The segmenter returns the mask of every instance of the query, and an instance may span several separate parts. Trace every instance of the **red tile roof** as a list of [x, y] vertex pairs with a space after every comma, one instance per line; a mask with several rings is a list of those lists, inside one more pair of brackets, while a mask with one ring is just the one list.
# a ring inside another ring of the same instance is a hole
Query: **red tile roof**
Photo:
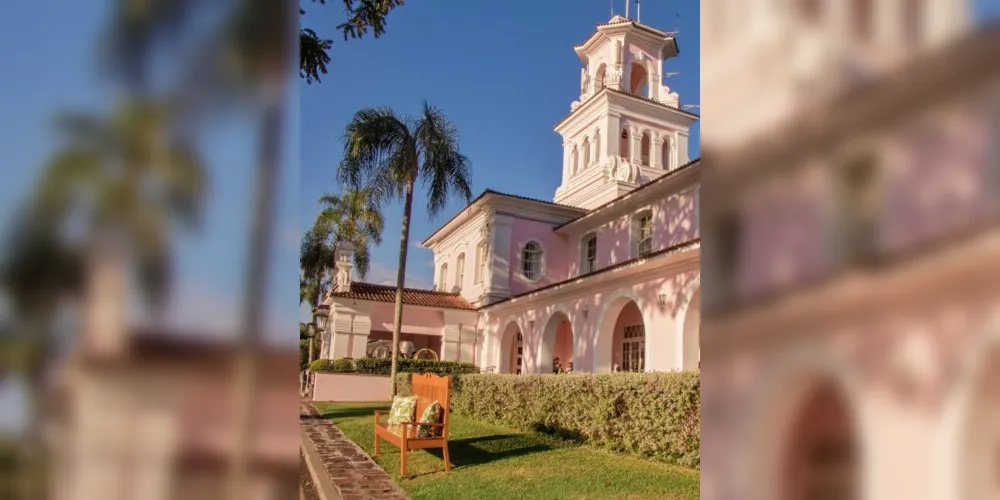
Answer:
[[[403, 303], [407, 305], [434, 307], [469, 310], [477, 309], [459, 294], [428, 290], [404, 288], [403, 297]], [[335, 292], [330, 295], [334, 297], [376, 301], [394, 303], [396, 291], [395, 286], [379, 285], [361, 282], [352, 282], [350, 292]]]

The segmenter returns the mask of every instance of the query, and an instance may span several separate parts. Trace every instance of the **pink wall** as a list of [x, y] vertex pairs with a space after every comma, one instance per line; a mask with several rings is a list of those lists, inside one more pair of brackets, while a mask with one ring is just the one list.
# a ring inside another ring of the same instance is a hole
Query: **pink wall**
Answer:
[[[889, 135], [876, 144], [876, 208], [878, 216], [877, 245], [882, 251], [899, 252], [985, 222], [1000, 206], [996, 152], [999, 146], [990, 139], [997, 126], [990, 126], [990, 107], [975, 99], [931, 115], [917, 124]], [[847, 164], [825, 163], [797, 169], [764, 185], [755, 186], [741, 201], [743, 238], [736, 287], [744, 294], [750, 295], [801, 283], [838, 265], [836, 250], [846, 239], [837, 226], [845, 200], [838, 175]]]
[[[402, 328], [403, 332], [427, 335], [442, 335], [442, 330], [444, 326], [443, 312], [413, 307], [404, 307]], [[389, 303], [377, 303], [373, 308], [371, 315], [371, 326], [372, 330], [392, 331], [394, 323], [394, 305]]]
[[[573, 252], [569, 251], [565, 238], [554, 232], [551, 224], [515, 218], [511, 234], [511, 247], [508, 253], [510, 265], [509, 279], [511, 294], [516, 295], [566, 279], [568, 275], [568, 261], [567, 256]], [[545, 250], [544, 261], [545, 269], [544, 276], [536, 282], [530, 282], [522, 275], [520, 255], [524, 245], [531, 240], [539, 242]]]
[[580, 242], [586, 234], [597, 233], [597, 268], [599, 269], [634, 258], [632, 246], [632, 220], [641, 210], [650, 209], [653, 217], [653, 252], [700, 237], [698, 220], [699, 198], [692, 189], [667, 196], [650, 205], [639, 206], [633, 211], [608, 220], [598, 217], [591, 225], [575, 228], [568, 238], [566, 255], [568, 259], [566, 277], [578, 275], [581, 264]]
[[325, 373], [317, 373], [314, 386], [313, 401], [362, 402], [377, 402], [390, 400], [390, 377], [384, 376], [357, 374]]

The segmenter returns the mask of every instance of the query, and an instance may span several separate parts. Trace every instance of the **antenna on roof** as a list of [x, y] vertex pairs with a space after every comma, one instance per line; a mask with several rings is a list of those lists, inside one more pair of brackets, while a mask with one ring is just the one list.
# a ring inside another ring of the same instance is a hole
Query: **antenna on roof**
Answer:
[[626, 0], [625, 17], [627, 19], [629, 19], [629, 0]]
[[609, 4], [611, 13], [611, 17], [613, 18], [615, 14], [614, 15], [613, 2], [615, 0], [609, 0]]
[[698, 104], [688, 104], [682, 106], [682, 109], [686, 111], [697, 108], [700, 109], [700, 105]]
[[637, 17], [636, 21], [640, 23], [641, 15], [641, 7], [640, 0], [635, 0], [637, 7], [636, 11], [637, 13]]
[[673, 76], [679, 75], [680, 72], [678, 71], [676, 72], [668, 72], [664, 73], [664, 78], [669, 78]]

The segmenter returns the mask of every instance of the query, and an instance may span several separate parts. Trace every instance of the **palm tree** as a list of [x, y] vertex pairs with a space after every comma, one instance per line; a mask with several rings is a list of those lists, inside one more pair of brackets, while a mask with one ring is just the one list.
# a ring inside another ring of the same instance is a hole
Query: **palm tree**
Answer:
[[396, 376], [402, 314], [402, 302], [414, 187], [417, 180], [421, 178], [428, 191], [427, 213], [433, 217], [442, 211], [451, 194], [457, 194], [468, 203], [471, 199], [470, 162], [460, 151], [457, 129], [439, 109], [431, 106], [425, 101], [420, 115], [415, 118], [399, 117], [389, 108], [368, 108], [358, 111], [344, 131], [344, 157], [338, 168], [338, 177], [342, 184], [355, 187], [366, 185], [380, 202], [403, 199], [403, 214], [397, 276], [391, 364], [391, 396], [396, 394]]
[[[25, 330], [37, 336], [38, 349], [47, 354], [53, 344], [50, 333], [60, 298], [81, 296], [85, 299], [83, 333], [91, 341], [99, 331], [123, 339], [124, 319], [128, 271], [134, 271], [143, 297], [155, 312], [162, 303], [169, 285], [169, 243], [174, 223], [193, 229], [199, 224], [204, 183], [202, 163], [193, 150], [172, 136], [170, 108], [164, 103], [144, 101], [124, 101], [107, 117], [79, 114], [65, 116], [58, 124], [66, 142], [48, 161], [22, 214], [24, 223], [14, 227], [13, 244], [2, 267], [3, 283], [11, 292], [14, 306]], [[42, 373], [46, 359], [39, 356], [29, 369], [32, 382]], [[31, 414], [42, 416], [39, 390], [32, 390]], [[98, 323], [102, 311], [112, 311], [114, 324]], [[29, 467], [34, 467], [39, 458], [36, 450], [24, 456]], [[67, 238], [65, 228], [72, 225], [78, 238]], [[39, 430], [37, 424], [28, 431], [33, 437]]]
[[[370, 246], [380, 244], [384, 221], [375, 199], [367, 189], [358, 190], [347, 188], [342, 196], [328, 194], [319, 198], [319, 203], [325, 206], [317, 216], [312, 228], [304, 234], [300, 250], [300, 300], [309, 299], [314, 313], [319, 306], [323, 291], [336, 285], [335, 278], [331, 278], [336, 249], [341, 242], [351, 243], [355, 248], [353, 259], [358, 278], [364, 280], [370, 268]], [[312, 363], [313, 341], [310, 337], [310, 349], [309, 362]]]

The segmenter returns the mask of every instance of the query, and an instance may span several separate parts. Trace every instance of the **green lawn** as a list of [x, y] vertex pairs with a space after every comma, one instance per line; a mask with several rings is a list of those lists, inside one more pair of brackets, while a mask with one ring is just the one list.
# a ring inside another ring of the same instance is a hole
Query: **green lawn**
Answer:
[[[619, 454], [534, 433], [526, 433], [453, 415], [451, 422], [449, 449], [453, 467], [450, 473], [444, 473], [440, 450], [418, 450], [409, 452], [408, 478], [399, 479], [399, 449], [383, 441], [377, 463], [396, 479], [406, 492], [414, 499], [474, 498], [479, 499], [699, 499], [699, 471]], [[388, 404], [361, 404], [328, 403], [316, 405], [320, 411], [370, 455], [374, 444], [373, 409], [388, 409]]]

